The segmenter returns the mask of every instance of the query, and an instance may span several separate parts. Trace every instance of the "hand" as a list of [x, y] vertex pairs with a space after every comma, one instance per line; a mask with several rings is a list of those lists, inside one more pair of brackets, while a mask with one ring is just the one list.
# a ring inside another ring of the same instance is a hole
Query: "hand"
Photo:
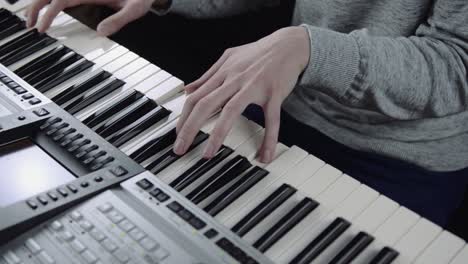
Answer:
[[204, 158], [212, 158], [220, 147], [235, 121], [249, 104], [253, 103], [259, 105], [263, 108], [265, 116], [265, 133], [262, 145], [259, 152], [262, 162], [267, 163], [273, 159], [279, 131], [281, 106], [286, 97], [291, 93], [296, 84], [298, 77], [306, 67], [310, 55], [309, 38], [306, 29], [302, 27], [289, 27], [280, 30], [256, 42], [227, 50], [221, 57], [201, 78], [186, 86], [186, 92], [189, 94], [177, 125], [178, 136], [174, 148], [175, 154], [182, 155], [187, 151], [197, 133], [205, 122], [213, 113], [222, 108], [220, 116], [209, 138], [204, 154]]
[[[115, 14], [107, 18], [100, 23], [97, 28], [98, 34], [106, 36], [113, 34], [127, 24], [141, 17], [148, 12], [154, 0], [52, 0], [48, 9], [41, 19], [40, 23], [38, 25], [38, 32], [44, 32], [49, 28], [53, 20], [60, 12], [66, 8], [77, 6], [83, 4], [95, 4], [108, 6], [115, 9], [120, 10]], [[35, 0], [29, 7], [26, 13], [27, 17], [27, 26], [32, 27], [36, 25], [39, 11], [49, 3], [49, 0]]]

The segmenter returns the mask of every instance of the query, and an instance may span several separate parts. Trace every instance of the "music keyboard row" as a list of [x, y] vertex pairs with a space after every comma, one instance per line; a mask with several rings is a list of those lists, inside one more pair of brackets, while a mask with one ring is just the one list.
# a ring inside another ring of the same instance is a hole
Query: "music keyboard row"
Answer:
[[[239, 120], [214, 159], [205, 161], [201, 156], [209, 132], [216, 118], [211, 120], [197, 137], [196, 143], [186, 155], [179, 157], [171, 151], [175, 136], [174, 127], [184, 100], [183, 96], [169, 100], [183, 89], [181, 81], [122, 47], [104, 38], [97, 37], [94, 33], [63, 12], [54, 22], [47, 34], [57, 42], [26, 28], [0, 40], [0, 57], [3, 50], [12, 70], [44, 92], [50, 98], [170, 185], [272, 259], [280, 263], [389, 263], [399, 254], [394, 263], [450, 263], [465, 263], [467, 249], [464, 242], [405, 208], [296, 147], [289, 148], [279, 144], [274, 162], [267, 165], [259, 163], [254, 157], [263, 137], [262, 128], [244, 119]], [[93, 151], [72, 131], [55, 127], [51, 119], [50, 130], [55, 129], [58, 141], [79, 147], [72, 149], [76, 154]], [[38, 39], [51, 44], [17, 61], [10, 54], [24, 52]], [[0, 34], [13, 26], [20, 27], [22, 23], [1, 27]], [[46, 82], [36, 76], [46, 71], [42, 76], [53, 76]], [[81, 73], [71, 69], [85, 65]], [[77, 73], [72, 76], [63, 72]], [[19, 39], [23, 34], [31, 34]], [[33, 65], [41, 65], [40, 70]]]

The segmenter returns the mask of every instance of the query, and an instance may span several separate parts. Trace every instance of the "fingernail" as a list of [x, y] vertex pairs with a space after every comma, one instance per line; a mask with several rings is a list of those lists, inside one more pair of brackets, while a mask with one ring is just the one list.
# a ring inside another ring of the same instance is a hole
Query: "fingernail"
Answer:
[[271, 150], [265, 150], [263, 153], [261, 162], [263, 163], [267, 163], [271, 162], [272, 157], [272, 153]]
[[177, 139], [175, 144], [174, 151], [177, 155], [181, 155], [184, 154], [185, 143], [183, 139]]
[[204, 152], [204, 157], [208, 159], [211, 159], [214, 155], [214, 149], [213, 144], [212, 146], [211, 144], [207, 146]]

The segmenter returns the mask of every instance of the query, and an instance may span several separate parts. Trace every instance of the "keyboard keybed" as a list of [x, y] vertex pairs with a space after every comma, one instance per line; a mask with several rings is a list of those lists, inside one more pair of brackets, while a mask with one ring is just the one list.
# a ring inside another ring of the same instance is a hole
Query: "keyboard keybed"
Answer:
[[[55, 73], [53, 65], [69, 65], [54, 78], [46, 82], [31, 74], [24, 77], [41, 89], [49, 97], [121, 149], [178, 191], [273, 260], [281, 263], [460, 263], [468, 253], [465, 242], [440, 228], [320, 160], [295, 147], [278, 146], [275, 160], [267, 165], [259, 163], [255, 158], [256, 150], [261, 143], [263, 132], [260, 127], [244, 119], [238, 121], [215, 160], [208, 161], [201, 158], [207, 134], [213, 126], [215, 117], [204, 127], [191, 151], [182, 157], [177, 157], [172, 151], [175, 124], [184, 100], [183, 96], [168, 100], [182, 91], [183, 85], [181, 81], [135, 54], [88, 29], [63, 12], [54, 22], [46, 37], [31, 32], [30, 43], [40, 39], [46, 47], [40, 51], [16, 62], [12, 56], [1, 57], [2, 49], [8, 51], [8, 42], [32, 30], [20, 31], [0, 41], [0, 61], [8, 61], [10, 70], [22, 72], [31, 62], [53, 52], [66, 54], [50, 62], [51, 74]], [[22, 21], [7, 29], [12, 32], [21, 28]], [[61, 78], [67, 70], [77, 75], [69, 78]], [[16, 41], [25, 53], [24, 41]], [[0, 38], [5, 30], [0, 29]], [[58, 84], [57, 78], [64, 82]]]

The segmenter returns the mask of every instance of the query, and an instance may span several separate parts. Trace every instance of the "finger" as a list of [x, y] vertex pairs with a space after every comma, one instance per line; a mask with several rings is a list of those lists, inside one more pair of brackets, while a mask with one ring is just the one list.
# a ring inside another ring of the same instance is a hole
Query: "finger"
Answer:
[[200, 100], [209, 94], [209, 93], [218, 88], [223, 84], [225, 76], [219, 75], [215, 76], [205, 83], [202, 88], [199, 89], [188, 97], [185, 103], [177, 124], [176, 131], [179, 132], [195, 106], [198, 102]]
[[230, 87], [221, 87], [221, 88], [200, 100], [193, 109], [190, 114], [177, 136], [174, 152], [179, 155], [184, 154], [203, 125], [212, 115], [215, 111], [225, 104], [226, 101], [233, 96], [233, 95], [238, 89]]
[[36, 24], [38, 16], [39, 11], [45, 6], [48, 4], [49, 0], [35, 0], [29, 7], [27, 13], [28, 14], [27, 25], [28, 27], [32, 27]]
[[262, 145], [260, 152], [260, 158], [261, 162], [265, 163], [269, 163], [273, 160], [276, 147], [278, 141], [278, 137], [280, 125], [281, 105], [281, 101], [276, 99], [271, 99], [268, 103], [265, 110], [264, 109], [265, 115], [265, 133]]
[[187, 93], [191, 93], [198, 89], [199, 87], [209, 80], [212, 76], [216, 74], [232, 53], [232, 49], [227, 49], [223, 54], [218, 60], [215, 64], [213, 64], [211, 68], [203, 74], [200, 78], [193, 82], [189, 84], [184, 88]]
[[38, 31], [42, 33], [46, 31], [50, 26], [55, 18], [66, 6], [65, 2], [60, 0], [53, 0], [49, 6], [49, 7], [45, 13], [41, 18], [41, 22], [40, 22], [38, 27]]
[[204, 151], [204, 158], [212, 158], [219, 149], [220, 148], [229, 132], [232, 128], [235, 122], [240, 116], [247, 106], [251, 102], [247, 93], [237, 93], [226, 105], [223, 109], [219, 118], [213, 130], [211, 131], [208, 143]]
[[116, 32], [129, 23], [135, 20], [143, 15], [145, 11], [140, 7], [138, 3], [131, 3], [126, 5], [118, 12], [102, 21], [97, 28], [97, 32], [102, 36], [108, 36]]

